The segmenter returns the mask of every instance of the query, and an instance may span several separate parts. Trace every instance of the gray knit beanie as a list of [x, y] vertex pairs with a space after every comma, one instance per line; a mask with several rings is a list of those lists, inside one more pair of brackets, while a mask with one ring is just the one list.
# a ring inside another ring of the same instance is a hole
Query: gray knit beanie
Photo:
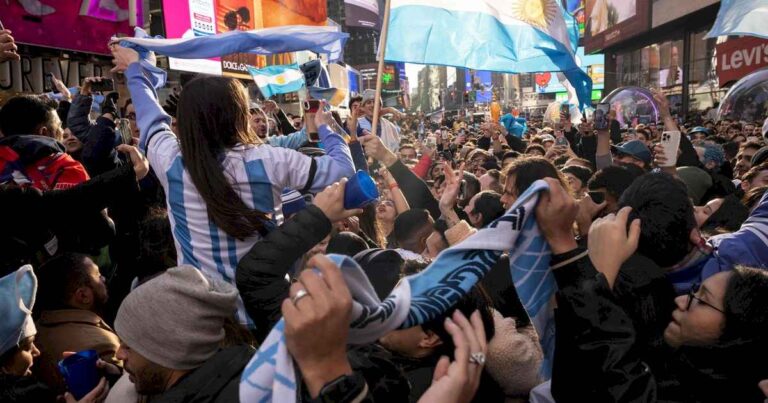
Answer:
[[215, 354], [224, 336], [223, 321], [235, 315], [238, 291], [228, 283], [204, 277], [200, 271], [190, 266], [182, 266], [169, 269], [163, 274], [143, 284], [131, 292], [120, 305], [115, 321], [115, 329], [122, 342], [150, 361], [170, 369], [187, 370], [198, 368]]

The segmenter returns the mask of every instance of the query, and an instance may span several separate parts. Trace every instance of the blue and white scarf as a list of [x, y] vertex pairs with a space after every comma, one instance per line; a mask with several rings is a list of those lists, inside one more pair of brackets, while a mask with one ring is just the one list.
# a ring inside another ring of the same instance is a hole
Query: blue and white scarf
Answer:
[[142, 60], [142, 64], [155, 88], [162, 87], [165, 83], [165, 72], [150, 62], [149, 52], [181, 59], [201, 59], [219, 57], [237, 53], [248, 53], [264, 55], [308, 50], [313, 52], [327, 55], [330, 61], [342, 59], [344, 46], [349, 34], [335, 31], [335, 27], [319, 26], [306, 26], [296, 25], [275, 27], [248, 31], [234, 31], [213, 35], [190, 38], [168, 39], [150, 36], [140, 28], [135, 28], [135, 38], [120, 38], [120, 45], [136, 49]]
[[[448, 310], [470, 291], [493, 267], [503, 252], [509, 251], [512, 275], [520, 297], [535, 324], [540, 322], [539, 315], [550, 308], [549, 302], [555, 290], [554, 278], [549, 269], [550, 251], [535, 221], [535, 209], [540, 193], [549, 189], [545, 181], [537, 181], [519, 198], [506, 214], [490, 225], [456, 245], [442, 252], [430, 266], [420, 273], [404, 278], [384, 301], [380, 301], [365, 274], [355, 261], [347, 257], [333, 255], [329, 257], [339, 266], [353, 298], [352, 317], [348, 343], [358, 345], [372, 343], [393, 330], [409, 328], [430, 321]], [[292, 402], [296, 400], [296, 379], [293, 361], [285, 345], [284, 322], [282, 318], [273, 329], [243, 372], [240, 387], [240, 401], [245, 402]], [[537, 327], [538, 332], [553, 332], [553, 327], [544, 321], [544, 327]], [[550, 340], [546, 333], [541, 340]]]

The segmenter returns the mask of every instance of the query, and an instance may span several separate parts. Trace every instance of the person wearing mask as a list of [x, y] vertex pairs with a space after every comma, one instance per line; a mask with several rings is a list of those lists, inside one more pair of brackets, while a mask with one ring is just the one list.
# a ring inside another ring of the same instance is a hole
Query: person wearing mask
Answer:
[[38, 332], [36, 338], [37, 344], [42, 352], [33, 371], [38, 378], [59, 393], [64, 393], [65, 384], [57, 365], [64, 352], [74, 352], [86, 350], [96, 350], [100, 358], [110, 364], [121, 365], [115, 356], [120, 342], [113, 330], [105, 323], [101, 316], [104, 312], [108, 298], [107, 288], [99, 269], [88, 256], [72, 253], [66, 253], [55, 257], [42, 265], [36, 271], [39, 289], [37, 304], [40, 314], [37, 324]]
[[[275, 208], [280, 208], [280, 196], [285, 188], [306, 192], [318, 191], [340, 179], [354, 174], [354, 166], [349, 149], [341, 136], [331, 131], [332, 119], [329, 112], [316, 113], [315, 120], [327, 155], [313, 159], [293, 150], [265, 145], [252, 132], [247, 91], [237, 80], [218, 77], [203, 77], [190, 81], [181, 92], [178, 110], [178, 138], [169, 130], [170, 118], [158, 104], [154, 90], [145, 76], [136, 51], [113, 43], [112, 48], [116, 71], [125, 72], [132, 98], [137, 109], [137, 119], [141, 132], [140, 146], [147, 150], [148, 157], [167, 195], [167, 202], [180, 264], [189, 264], [211, 277], [234, 283], [237, 261], [272, 228], [270, 217]], [[240, 302], [237, 317], [241, 324], [252, 326]]]

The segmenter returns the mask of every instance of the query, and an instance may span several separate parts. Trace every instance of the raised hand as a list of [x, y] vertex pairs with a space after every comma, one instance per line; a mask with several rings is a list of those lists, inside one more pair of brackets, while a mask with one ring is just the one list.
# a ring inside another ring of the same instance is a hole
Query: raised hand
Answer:
[[596, 269], [605, 275], [610, 287], [612, 288], [621, 266], [637, 249], [641, 230], [641, 224], [639, 219], [633, 220], [627, 232], [627, 223], [632, 207], [624, 207], [616, 214], [611, 214], [595, 221], [590, 228], [588, 242], [589, 256]]

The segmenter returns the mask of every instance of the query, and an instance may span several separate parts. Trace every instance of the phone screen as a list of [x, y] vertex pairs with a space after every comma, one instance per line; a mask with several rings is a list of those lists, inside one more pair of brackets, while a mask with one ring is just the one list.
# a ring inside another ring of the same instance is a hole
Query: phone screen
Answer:
[[595, 129], [599, 130], [603, 130], [608, 129], [609, 125], [608, 115], [610, 110], [610, 105], [606, 103], [599, 103], [594, 113], [594, 117]]

